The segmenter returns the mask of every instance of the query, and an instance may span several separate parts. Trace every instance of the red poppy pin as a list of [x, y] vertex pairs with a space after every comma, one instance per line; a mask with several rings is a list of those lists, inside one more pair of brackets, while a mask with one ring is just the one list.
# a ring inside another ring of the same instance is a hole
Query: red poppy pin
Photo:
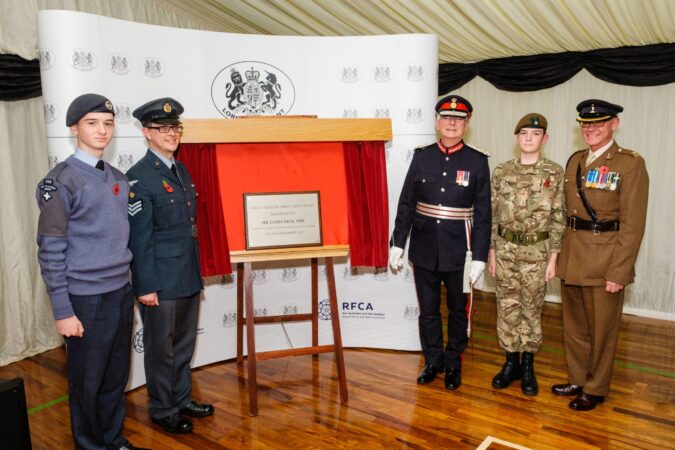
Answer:
[[604, 165], [599, 168], [599, 172], [604, 175], [605, 173], [606, 175], [609, 171], [609, 167]]
[[115, 196], [118, 196], [120, 191], [119, 183], [115, 183], [113, 187], [113, 192]]
[[173, 188], [166, 180], [162, 180], [162, 183], [164, 188], [167, 192], [171, 193], [173, 192]]
[[550, 182], [550, 178], [547, 178], [544, 182], [544, 186], [545, 188], [549, 188], [551, 183]]

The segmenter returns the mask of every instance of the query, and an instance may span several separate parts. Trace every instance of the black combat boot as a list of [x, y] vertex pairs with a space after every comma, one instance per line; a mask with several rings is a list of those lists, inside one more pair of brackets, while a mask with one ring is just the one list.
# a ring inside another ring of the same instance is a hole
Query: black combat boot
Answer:
[[534, 353], [530, 352], [523, 352], [522, 355], [522, 366], [521, 364], [522, 374], [521, 386], [522, 392], [526, 395], [533, 396], [538, 394], [538, 385], [534, 371]]
[[495, 389], [502, 389], [508, 387], [512, 381], [521, 379], [520, 353], [516, 352], [506, 352], [506, 361], [502, 367], [501, 371], [492, 379], [492, 387]]

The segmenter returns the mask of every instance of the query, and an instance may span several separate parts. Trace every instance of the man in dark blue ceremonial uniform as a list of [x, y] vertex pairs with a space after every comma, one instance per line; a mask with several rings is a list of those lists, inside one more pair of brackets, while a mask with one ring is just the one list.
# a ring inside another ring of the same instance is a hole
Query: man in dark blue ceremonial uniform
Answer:
[[130, 368], [130, 350], [133, 319], [133, 300], [129, 277], [129, 264], [133, 256], [127, 247], [129, 232], [126, 209], [129, 186], [125, 175], [102, 160], [103, 154], [114, 134], [114, 107], [108, 99], [98, 94], [84, 94], [73, 100], [66, 113], [66, 124], [78, 142], [73, 155], [54, 167], [38, 185], [36, 196], [40, 210], [37, 238], [39, 264], [51, 301], [57, 331], [65, 338], [66, 346], [71, 430], [75, 448], [88, 450], [137, 449], [122, 436], [125, 412], [124, 395]]
[[[409, 260], [413, 265], [416, 289], [420, 308], [419, 325], [422, 348], [426, 365], [416, 381], [420, 384], [427, 384], [434, 380], [439, 372], [445, 371], [445, 387], [451, 391], [461, 386], [461, 356], [468, 343], [468, 319], [466, 310], [467, 288], [478, 280], [484, 269], [489, 247], [491, 222], [490, 179], [487, 154], [466, 144], [463, 140], [473, 109], [467, 100], [457, 95], [448, 95], [436, 104], [436, 128], [440, 135], [439, 142], [415, 150], [400, 196], [394, 230], [391, 241], [390, 266], [395, 270], [403, 267], [402, 257], [406, 241], [410, 232]], [[441, 283], [446, 285], [448, 311], [448, 341], [444, 352], [440, 309]]]
[[203, 285], [200, 273], [196, 216], [197, 194], [189, 172], [182, 163], [174, 160], [174, 154], [178, 148], [183, 128], [179, 116], [183, 111], [182, 105], [171, 97], [151, 101], [136, 109], [133, 114], [141, 123], [149, 148], [145, 156], [127, 172], [131, 188], [128, 201], [128, 212], [131, 229], [129, 246], [134, 256], [131, 266], [133, 290], [138, 299], [144, 328], [143, 333], [145, 371], [152, 420], [169, 433], [187, 433], [193, 430], [192, 422], [186, 417], [205, 417], [213, 414], [213, 406], [192, 401], [190, 363], [194, 352], [197, 330], [200, 296]]

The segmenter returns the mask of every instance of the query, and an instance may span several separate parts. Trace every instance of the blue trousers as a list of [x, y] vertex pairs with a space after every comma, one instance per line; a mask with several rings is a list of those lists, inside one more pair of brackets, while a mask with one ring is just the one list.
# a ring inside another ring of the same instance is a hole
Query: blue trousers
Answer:
[[194, 352], [196, 339], [200, 300], [200, 292], [192, 296], [167, 300], [159, 300], [159, 306], [138, 305], [143, 323], [144, 361], [147, 389], [150, 402], [150, 413], [153, 418], [161, 419], [177, 413], [191, 401], [192, 382], [190, 365]]
[[118, 449], [128, 441], [121, 435], [125, 413], [124, 392], [128, 379], [130, 366], [131, 339], [133, 320], [133, 299], [131, 285], [127, 285], [117, 290], [99, 295], [80, 296], [69, 294], [75, 314], [84, 327], [84, 337], [67, 337], [66, 341], [71, 429], [76, 449]]

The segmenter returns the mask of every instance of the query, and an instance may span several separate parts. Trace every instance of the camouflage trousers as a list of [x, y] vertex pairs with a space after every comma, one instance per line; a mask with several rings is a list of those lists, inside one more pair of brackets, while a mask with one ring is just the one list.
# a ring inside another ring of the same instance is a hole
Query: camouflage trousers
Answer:
[[537, 352], [542, 343], [541, 313], [546, 291], [545, 272], [549, 256], [546, 240], [532, 245], [520, 245], [508, 242], [499, 237], [496, 242], [496, 276], [497, 320], [497, 332], [500, 347], [507, 352]]

